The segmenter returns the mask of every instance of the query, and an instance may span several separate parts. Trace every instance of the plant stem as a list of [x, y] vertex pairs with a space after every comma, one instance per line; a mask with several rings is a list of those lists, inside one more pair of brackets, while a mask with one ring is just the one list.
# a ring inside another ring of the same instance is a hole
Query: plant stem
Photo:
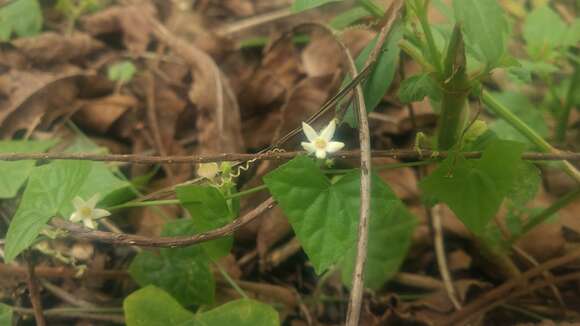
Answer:
[[[116, 210], [125, 208], [142, 207], [156, 206], [171, 205], [177, 205], [181, 203], [180, 200], [174, 199], [170, 199], [168, 200], [142, 201], [130, 202], [114, 206], [107, 208], [107, 210]], [[256, 187], [243, 191], [235, 193], [230, 195], [224, 196], [225, 200], [237, 198], [247, 195], [255, 193], [263, 190], [268, 187], [265, 185], [261, 185]]]
[[580, 187], [579, 187], [560, 198], [551, 205], [536, 215], [529, 218], [529, 222], [523, 227], [521, 234], [525, 234], [534, 228], [538, 225], [546, 221], [550, 217], [564, 207], [578, 199], [580, 196]]
[[213, 260], [212, 261], [213, 263], [217, 268], [221, 274], [224, 278], [237, 293], [242, 297], [247, 299], [249, 297], [248, 296], [243, 290], [231, 277], [223, 267], [217, 262]]
[[442, 73], [442, 69], [441, 56], [436, 46], [431, 29], [431, 27], [429, 24], [427, 16], [427, 9], [429, 5], [430, 0], [426, 0], [421, 4], [417, 3], [416, 8], [416, 12], [427, 42], [427, 46], [429, 51], [429, 55], [432, 63], [436, 69], [437, 73], [440, 74]]
[[576, 95], [576, 93], [580, 87], [580, 64], [576, 63], [574, 65], [574, 73], [570, 84], [568, 90], [561, 114], [559, 118], [556, 133], [556, 140], [559, 142], [564, 142], [566, 137], [566, 133], [568, 125], [571, 109], [574, 105], [574, 98]]

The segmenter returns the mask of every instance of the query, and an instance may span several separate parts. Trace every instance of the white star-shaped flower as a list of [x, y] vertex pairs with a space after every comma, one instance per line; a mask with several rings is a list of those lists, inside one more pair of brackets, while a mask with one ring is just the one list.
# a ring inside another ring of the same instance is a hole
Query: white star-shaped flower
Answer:
[[94, 220], [111, 215], [107, 210], [103, 209], [95, 208], [96, 205], [99, 200], [99, 194], [96, 194], [92, 197], [86, 201], [79, 197], [75, 197], [72, 202], [75, 209], [75, 211], [71, 214], [70, 219], [73, 222], [82, 222], [87, 228], [96, 229], [97, 224]]
[[343, 148], [345, 144], [341, 142], [332, 141], [336, 127], [336, 123], [334, 118], [322, 131], [319, 135], [311, 126], [304, 122], [302, 123], [303, 131], [309, 141], [300, 143], [304, 149], [310, 153], [315, 153], [316, 157], [320, 159], [325, 159], [328, 153], [333, 153]]

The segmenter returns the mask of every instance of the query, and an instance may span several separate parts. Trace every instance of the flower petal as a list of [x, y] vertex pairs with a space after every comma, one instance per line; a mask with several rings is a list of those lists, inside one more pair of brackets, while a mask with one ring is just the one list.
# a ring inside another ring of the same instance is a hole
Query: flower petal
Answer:
[[309, 141], [312, 142], [318, 137], [318, 135], [314, 129], [308, 124], [304, 122], [302, 122], [302, 125], [303, 131]]
[[301, 142], [302, 147], [307, 151], [310, 153], [314, 153], [316, 150], [315, 146], [312, 143], [308, 142]]
[[335, 120], [334, 119], [329, 122], [329, 123], [322, 132], [321, 131], [320, 137], [326, 141], [329, 142], [332, 140], [332, 136], [333, 138], [335, 132], [336, 126]]
[[78, 210], [83, 207], [85, 206], [85, 202], [81, 197], [77, 196], [72, 200], [73, 205], [76, 210]]
[[92, 213], [92, 218], [96, 219], [108, 216], [112, 215], [111, 214], [110, 212], [104, 209], [102, 209], [96, 208], [98, 209], [94, 209]]
[[100, 194], [98, 193], [96, 193], [85, 203], [87, 207], [91, 208], [92, 209], [95, 207], [98, 202], [100, 198]]
[[81, 214], [79, 212], [76, 212], [72, 213], [69, 219], [71, 220], [69, 221], [76, 222], [80, 222], [82, 219]]
[[96, 229], [96, 224], [92, 219], [86, 218], [82, 220], [85, 227], [92, 229]]
[[341, 142], [329, 142], [326, 147], [326, 152], [331, 153], [337, 152], [345, 146], [345, 144]]
[[316, 157], [320, 159], [325, 159], [326, 157], [326, 151], [324, 150], [317, 150], [316, 153]]

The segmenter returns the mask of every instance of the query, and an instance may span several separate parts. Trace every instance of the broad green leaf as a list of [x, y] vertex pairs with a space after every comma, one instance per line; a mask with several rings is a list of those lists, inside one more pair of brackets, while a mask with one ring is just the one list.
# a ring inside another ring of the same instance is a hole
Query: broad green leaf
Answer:
[[547, 4], [536, 9], [528, 15], [523, 26], [523, 35], [526, 42], [526, 48], [530, 57], [537, 60], [550, 59], [553, 57], [553, 50], [563, 45], [565, 42], [568, 30], [567, 26], [558, 14], [551, 9]]
[[492, 142], [484, 152], [482, 158], [478, 160], [467, 160], [460, 156], [451, 156], [444, 160], [434, 172], [420, 183], [421, 188], [426, 196], [435, 198], [447, 204], [464, 224], [476, 235], [484, 235], [488, 224], [495, 214], [504, 198], [513, 187], [517, 170], [521, 163], [521, 154], [524, 148], [523, 144], [515, 142], [497, 140]]
[[[393, 25], [386, 40], [382, 47], [375, 65], [362, 85], [367, 112], [373, 111], [387, 91], [393, 80], [396, 69], [400, 51], [398, 44], [403, 34], [403, 28], [402, 23], [398, 22]], [[356, 66], [358, 71], [362, 70], [368, 57], [372, 51], [377, 41], [376, 36], [363, 50], [356, 59]], [[352, 126], [357, 126], [355, 105], [351, 104], [348, 109], [344, 118], [345, 122]]]
[[[209, 260], [203, 249], [199, 246], [193, 246], [186, 248], [160, 249], [158, 255], [147, 251], [140, 252], [134, 259], [129, 268], [130, 275], [142, 286], [153, 284], [165, 290], [169, 293], [183, 305], [200, 304], [209, 304], [213, 302], [214, 297], [215, 283], [209, 265]], [[162, 234], [166, 236], [189, 235], [194, 234], [194, 228], [190, 219], [183, 219], [167, 223]]]
[[441, 93], [436, 82], [427, 74], [421, 74], [412, 76], [404, 80], [401, 84], [399, 90], [399, 97], [402, 103], [408, 103], [422, 101], [426, 95], [431, 99], [435, 101], [441, 101]]
[[11, 261], [21, 252], [32, 244], [39, 233], [49, 220], [75, 197], [89, 174], [91, 167], [90, 163], [86, 161], [56, 161], [49, 164], [37, 167], [32, 171], [18, 208], [10, 224], [6, 237], [6, 261]]
[[310, 259], [317, 273], [320, 274], [343, 257], [346, 251], [353, 245], [356, 235], [356, 222], [358, 218], [358, 210], [351, 210], [346, 200], [357, 201], [356, 198], [349, 199], [344, 193], [357, 193], [359, 186], [356, 180], [344, 177], [334, 184], [323, 174], [313, 160], [305, 156], [299, 156], [266, 175], [263, 180], [289, 220], [304, 250]]
[[122, 61], [114, 64], [108, 67], [107, 75], [110, 80], [119, 82], [124, 83], [129, 82], [133, 77], [136, 72], [136, 68], [131, 61], [125, 60], [127, 61]]
[[37, 0], [14, 0], [0, 8], [0, 41], [8, 41], [13, 33], [20, 37], [33, 36], [37, 34], [41, 31], [43, 20], [42, 12]]
[[154, 286], [148, 286], [134, 292], [124, 299], [123, 304], [126, 326], [150, 326], [169, 325], [194, 326], [194, 314], [181, 306], [178, 301], [166, 292], [159, 288]]
[[2, 303], [0, 303], [0, 325], [4, 325], [8, 326], [12, 325], [12, 318], [13, 314], [12, 309], [8, 306]]
[[[509, 109], [530, 127], [536, 131], [541, 137], [548, 137], [549, 131], [543, 112], [533, 105], [529, 99], [524, 94], [513, 92], [506, 92], [502, 93], [493, 93], [497, 100]], [[498, 120], [490, 124], [489, 128], [501, 139], [517, 141], [523, 143], [530, 144], [529, 140], [507, 122], [503, 120]]]
[[[399, 199], [395, 196], [387, 185], [379, 178], [374, 176], [372, 182], [373, 195], [371, 203], [371, 217], [369, 231], [368, 247], [364, 281], [367, 288], [378, 289], [389, 279], [395, 275], [403, 261], [411, 244], [412, 236], [416, 223], [416, 218], [410, 213]], [[342, 268], [341, 273], [343, 283], [350, 288], [356, 255], [356, 245], [352, 245], [341, 264]]]
[[506, 45], [506, 38], [508, 31], [508, 24], [503, 10], [499, 5], [497, 0], [453, 0], [456, 20], [462, 25], [466, 41], [475, 48], [481, 58], [485, 58], [485, 62], [492, 67], [496, 66], [504, 54]]
[[[192, 185], [189, 185], [176, 188], [176, 194], [181, 203], [191, 215], [196, 232], [200, 233], [218, 228], [227, 224], [232, 221], [235, 217], [223, 195], [218, 188], [212, 186]], [[230, 236], [206, 242], [201, 245], [212, 259], [216, 259], [228, 255], [233, 243], [233, 238]]]
[[318, 7], [328, 3], [335, 2], [339, 2], [343, 0], [294, 0], [294, 1], [291, 8], [293, 12], [299, 12]]
[[[0, 162], [0, 198], [11, 198], [15, 196], [32, 171], [35, 165], [35, 160], [23, 160], [25, 161], [5, 162]], [[57, 142], [54, 140], [45, 140], [33, 141], [18, 140], [14, 141], [0, 141], [0, 153], [17, 152], [15, 153], [38, 152], [43, 152], [53, 146]]]
[[264, 326], [280, 326], [278, 312], [268, 305], [249, 299], [242, 299], [229, 302], [209, 311], [201, 313], [196, 315], [195, 326], [213, 326], [224, 325], [247, 326], [253, 326], [257, 325]]

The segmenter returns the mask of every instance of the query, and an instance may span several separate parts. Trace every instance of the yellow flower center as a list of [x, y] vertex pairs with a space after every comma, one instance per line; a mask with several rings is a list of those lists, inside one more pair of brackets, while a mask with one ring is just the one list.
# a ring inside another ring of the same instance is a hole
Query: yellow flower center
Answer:
[[89, 217], [91, 216], [91, 212], [92, 212], [91, 208], [87, 207], [82, 207], [80, 210], [80, 214], [84, 217]]
[[319, 138], [314, 141], [314, 146], [318, 149], [323, 150], [327, 147], [327, 143], [326, 140]]

